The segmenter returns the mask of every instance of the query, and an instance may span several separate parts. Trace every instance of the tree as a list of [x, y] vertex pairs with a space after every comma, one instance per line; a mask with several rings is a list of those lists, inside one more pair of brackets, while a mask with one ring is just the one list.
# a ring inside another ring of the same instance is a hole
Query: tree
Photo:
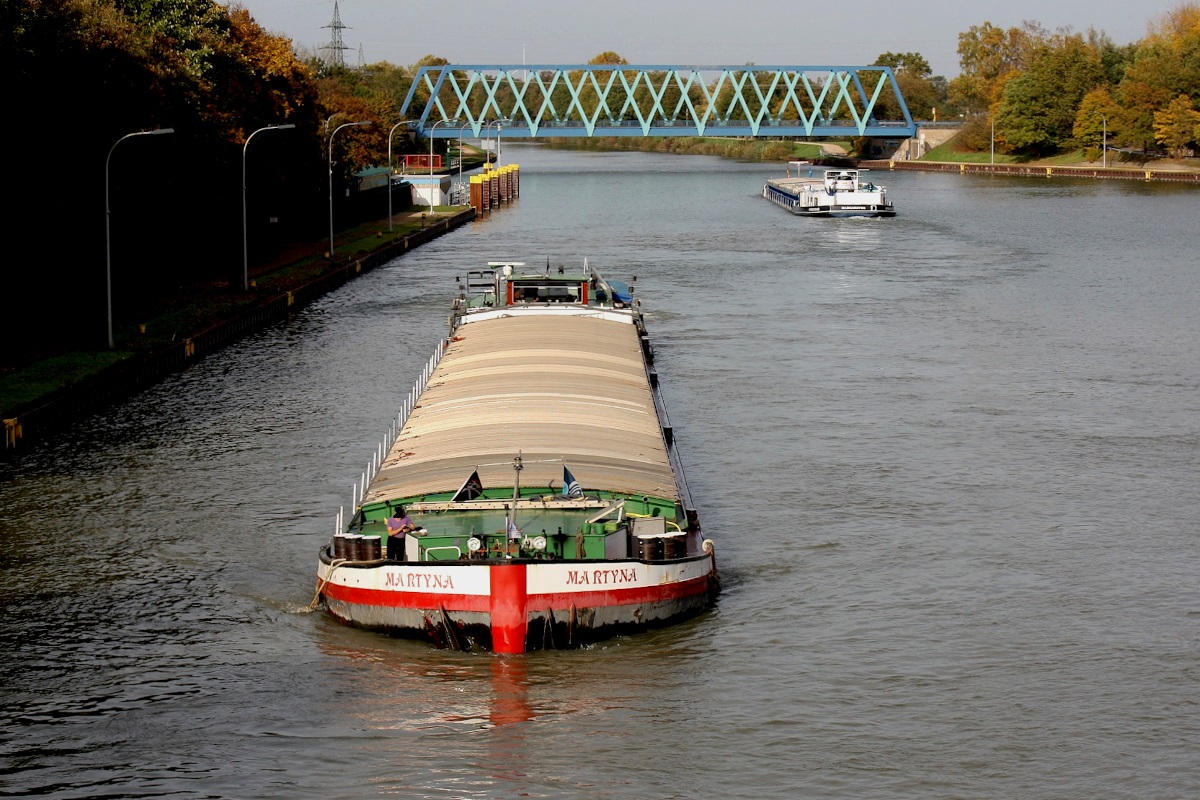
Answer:
[[[226, 7], [209, 0], [8, 0], [0, 3], [0, 67], [11, 82], [10, 105], [30, 120], [61, 120], [63, 98], [69, 96], [73, 119], [85, 120], [86, 137], [78, 125], [40, 125], [7, 176], [22, 200], [9, 221], [34, 241], [55, 241], [59, 269], [44, 274], [22, 269], [7, 285], [15, 296], [34, 304], [69, 284], [102, 297], [106, 245], [105, 217], [93, 210], [111, 207], [113, 311], [117, 326], [192, 282], [226, 277], [240, 261], [241, 223], [238, 196], [244, 143], [251, 132], [268, 124], [291, 123], [297, 128], [251, 158], [251, 182], [263, 175], [252, 203], [270, 204], [273, 214], [281, 208], [268, 193], [291, 180], [290, 207], [277, 216], [288, 221], [300, 214], [319, 161], [316, 91], [311, 72], [294, 54], [288, 40], [264, 32], [241, 7]], [[104, 303], [88, 304], [79, 309], [80, 324], [63, 327], [63, 339], [88, 344], [102, 342]], [[80, 176], [70, 193], [46, 178], [47, 166], [67, 159]], [[192, 247], [177, 249], [180, 219], [207, 233]], [[128, 133], [171, 126], [175, 134], [143, 139], [109, 150]], [[63, 218], [79, 219], [72, 236], [63, 238], [59, 230]]]
[[1195, 35], [1185, 40], [1169, 42], [1146, 40], [1137, 49], [1132, 62], [1126, 69], [1125, 80], [1144, 83], [1167, 92], [1171, 97], [1183, 93], [1200, 93], [1200, 29]]
[[241, 142], [258, 127], [285, 121], [307, 127], [315, 125], [318, 113], [316, 88], [310, 69], [298, 59], [287, 39], [266, 32], [244, 8], [233, 6], [228, 11], [229, 34], [210, 57], [208, 113], [214, 120], [223, 119], [228, 123], [227, 137], [234, 142]]
[[959, 34], [958, 51], [962, 73], [950, 82], [948, 89], [948, 101], [968, 114], [984, 111], [999, 98], [999, 89], [1002, 80], [1013, 73], [1026, 69], [1033, 55], [1046, 41], [1048, 33], [1035, 22], [1026, 21], [1020, 29], [1015, 27], [1005, 30], [988, 22]]
[[1167, 104], [1169, 97], [1168, 93], [1164, 90], [1140, 81], [1135, 81], [1127, 79], [1120, 84], [1117, 93], [1121, 122], [1116, 140], [1118, 144], [1149, 149], [1154, 140], [1153, 119], [1155, 113]]
[[352, 122], [368, 121], [371, 125], [348, 129], [335, 139], [332, 157], [335, 169], [335, 177], [341, 180], [349, 180], [354, 173], [373, 164], [386, 164], [386, 140], [391, 127], [381, 115], [378, 106], [373, 106], [368, 97], [361, 96], [354, 91], [354, 86], [333, 78], [324, 78], [318, 81], [318, 88], [325, 121], [322, 125], [323, 149], [327, 153], [331, 134], [341, 125]]
[[[574, 71], [567, 74], [566, 79], [574, 89], [580, 108], [574, 105], [570, 90], [561, 80], [553, 93], [554, 108], [567, 119], [578, 121], [592, 120], [614, 122], [621, 118], [627, 95], [615, 71], [600, 70], [594, 72]], [[624, 65], [629, 62], [613, 51], [603, 51], [588, 61], [588, 65]], [[626, 81], [631, 81], [635, 73], [625, 72]], [[600, 101], [603, 96], [603, 107]]]
[[1126, 70], [1133, 60], [1137, 47], [1136, 43], [1118, 47], [1104, 32], [1089, 28], [1085, 35], [1088, 45], [1098, 53], [1103, 67], [1106, 83], [1115, 87], [1124, 78]]
[[1147, 143], [1156, 138], [1154, 116], [1158, 112], [1164, 110], [1171, 99], [1184, 95], [1200, 98], [1200, 5], [1190, 3], [1178, 7], [1150, 26], [1150, 33], [1137, 47], [1126, 69], [1119, 91], [1121, 104], [1128, 110], [1129, 122], [1127, 133], [1131, 144]]
[[1164, 109], [1154, 115], [1156, 141], [1168, 148], [1175, 156], [1184, 156], [1191, 145], [1195, 144], [1200, 137], [1200, 112], [1195, 111], [1190, 97], [1181, 94]]
[[1071, 140], [1080, 100], [1092, 89], [1103, 83], [1103, 68], [1097, 53], [1077, 34], [1061, 35], [1041, 46], [1033, 57], [1028, 69], [1005, 83], [996, 116], [996, 130], [1012, 151], [1036, 157], [1054, 152]]
[[1076, 141], [1085, 148], [1089, 161], [1096, 161], [1101, 157], [1105, 134], [1119, 135], [1121, 128], [1121, 110], [1112, 97], [1107, 86], [1102, 86], [1088, 93], [1081, 101], [1072, 132]]
[[399, 109], [412, 84], [412, 75], [405, 68], [383, 61], [366, 65], [358, 70], [358, 87], [357, 91], [370, 98], [372, 105], [387, 107], [385, 115], [394, 122], [399, 121]]
[[932, 75], [932, 71], [927, 61], [921, 54], [913, 52], [894, 53], [889, 51], [882, 54], [871, 64], [875, 66], [887, 66], [897, 73], [907, 73], [919, 78], [928, 78]]
[[[925, 58], [918, 53], [900, 53], [884, 52], [871, 65], [892, 67], [897, 84], [911, 115], [917, 119], [931, 119], [934, 109], [945, 105], [945, 93], [946, 81], [942, 76], [931, 77], [931, 70]], [[892, 94], [885, 90], [880, 96], [875, 109], [875, 116], [880, 119], [891, 120], [902, 119], [898, 102]]]
[[627, 65], [628, 61], [614, 51], [603, 51], [595, 56], [586, 63], [590, 65]]

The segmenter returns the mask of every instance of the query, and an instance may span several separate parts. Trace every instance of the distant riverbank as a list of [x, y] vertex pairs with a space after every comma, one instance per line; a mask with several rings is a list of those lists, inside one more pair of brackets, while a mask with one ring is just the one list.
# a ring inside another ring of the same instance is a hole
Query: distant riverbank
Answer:
[[820, 144], [770, 140], [706, 137], [608, 137], [582, 138], [548, 139], [544, 146], [555, 149], [602, 151], [629, 151], [667, 153], [679, 155], [708, 155], [746, 161], [776, 162], [782, 163], [791, 158], [813, 159], [822, 157], [824, 150]]
[[[900, 169], [951, 172], [989, 172], [997, 174], [1100, 177], [1187, 182], [1194, 182], [1192, 178], [1180, 177], [1179, 173], [1194, 173], [1200, 176], [1200, 159], [1153, 159], [1145, 161], [1117, 161], [1115, 155], [1104, 165], [1069, 154], [1025, 162], [1014, 161], [1010, 156], [1000, 156], [997, 163], [991, 163], [991, 154], [956, 152], [948, 141], [919, 160], [909, 161], [882, 159], [858, 160], [862, 165], [877, 169], [894, 164]], [[811, 142], [705, 137], [597, 137], [589, 138], [547, 140], [544, 146], [557, 149], [600, 151], [630, 151], [667, 153], [679, 155], [712, 155], [736, 160], [783, 163], [791, 159], [813, 160], [849, 158], [850, 141]]]
[[1021, 164], [1006, 163], [1002, 164], [959, 162], [866, 160], [859, 160], [856, 164], [863, 168], [881, 170], [900, 170], [1004, 175], [1009, 176], [1059, 178], [1088, 178], [1186, 183], [1200, 186], [1200, 170], [1186, 167], [1170, 166], [1163, 168], [1156, 164], [1154, 168], [1132, 167], [1107, 167], [1091, 165], [1073, 165]]

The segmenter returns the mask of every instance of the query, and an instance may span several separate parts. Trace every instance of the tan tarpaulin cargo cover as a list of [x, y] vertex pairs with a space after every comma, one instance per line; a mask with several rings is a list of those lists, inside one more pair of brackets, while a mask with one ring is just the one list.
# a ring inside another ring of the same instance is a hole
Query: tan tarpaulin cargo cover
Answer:
[[608, 490], [679, 499], [645, 369], [637, 328], [631, 323], [581, 315], [528, 314], [462, 323], [368, 490], [366, 502], [457, 490], [478, 466], [483, 487], [513, 487], [512, 459], [520, 452], [525, 464], [520, 476], [521, 486], [562, 486], [562, 463], [536, 463], [561, 458], [585, 490]]

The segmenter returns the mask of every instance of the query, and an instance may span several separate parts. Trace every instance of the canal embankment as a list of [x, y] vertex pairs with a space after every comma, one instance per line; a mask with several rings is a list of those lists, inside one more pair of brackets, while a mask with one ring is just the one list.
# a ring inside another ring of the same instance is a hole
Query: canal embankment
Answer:
[[936, 172], [968, 174], [988, 174], [1019, 177], [1070, 178], [1084, 178], [1182, 183], [1200, 185], [1200, 171], [1185, 169], [1156, 169], [1141, 167], [1110, 167], [1089, 165], [1069, 166], [1034, 164], [912, 161], [904, 160], [858, 160], [857, 165], [862, 168], [883, 170]]
[[[263, 297], [248, 307], [233, 308], [216, 306], [169, 342], [131, 350], [123, 357], [89, 359], [100, 367], [77, 379], [65, 379], [65, 383], [14, 403], [15, 392], [0, 393], [4, 451], [9, 452], [24, 448], [69, 424], [127, 398], [216, 351], [256, 331], [283, 320], [320, 297], [408, 251], [461, 227], [479, 216], [474, 207], [429, 216], [417, 212], [415, 230], [385, 240], [377, 222], [346, 234], [344, 252], [353, 253], [334, 260], [316, 244], [293, 252], [293, 261], [278, 264], [276, 270], [256, 270], [255, 286], [267, 289]], [[303, 277], [287, 280], [276, 277], [303, 261], [310, 265]], [[156, 327], [155, 319], [139, 326], [142, 331]], [[12, 375], [0, 380], [18, 382], [21, 375]], [[310, 266], [314, 260], [320, 264], [315, 270]], [[27, 369], [37, 370], [37, 363]]]

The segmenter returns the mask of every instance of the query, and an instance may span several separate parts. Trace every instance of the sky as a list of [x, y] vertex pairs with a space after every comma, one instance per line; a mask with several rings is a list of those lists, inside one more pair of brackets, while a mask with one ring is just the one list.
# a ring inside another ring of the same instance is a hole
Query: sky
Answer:
[[[1049, 31], [1067, 27], [1080, 33], [1095, 27], [1121, 46], [1145, 37], [1148, 25], [1185, 0], [1053, 0], [1006, 0], [987, 2], [963, 0], [853, 4], [764, 0], [741, 0], [735, 2], [656, 0], [538, 0], [414, 2], [403, 0], [338, 0], [346, 65], [380, 61], [409, 66], [428, 53], [461, 65], [580, 64], [609, 49], [635, 65], [659, 65], [864, 66], [885, 52], [920, 52], [936, 74], [951, 78], [958, 74], [957, 35], [987, 21], [1006, 29], [1033, 20]], [[313, 51], [331, 42], [334, 0], [231, 0], [243, 4], [263, 28], [291, 39], [296, 47]]]

